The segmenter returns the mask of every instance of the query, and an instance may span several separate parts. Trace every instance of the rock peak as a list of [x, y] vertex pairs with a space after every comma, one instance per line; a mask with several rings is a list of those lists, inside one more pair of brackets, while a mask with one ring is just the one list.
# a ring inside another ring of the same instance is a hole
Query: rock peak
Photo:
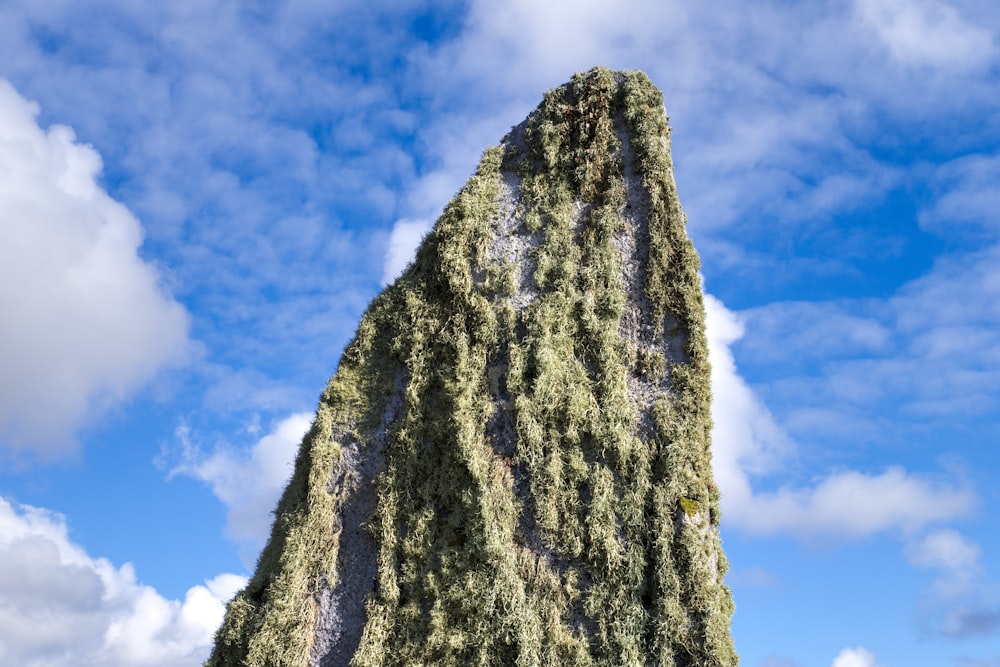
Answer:
[[736, 666], [729, 626], [734, 605], [722, 580], [727, 568], [718, 533], [719, 499], [710, 466], [710, 388], [699, 267], [675, 190], [663, 98], [644, 74], [596, 68], [545, 94], [538, 108], [484, 155], [476, 172], [446, 208], [406, 271], [371, 303], [325, 392], [278, 508], [271, 537], [252, 579], [230, 604], [209, 665], [609, 665]]

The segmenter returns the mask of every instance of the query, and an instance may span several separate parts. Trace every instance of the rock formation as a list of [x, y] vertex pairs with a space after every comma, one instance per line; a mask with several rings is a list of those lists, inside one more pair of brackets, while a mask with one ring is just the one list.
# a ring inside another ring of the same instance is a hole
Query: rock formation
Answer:
[[363, 667], [398, 665], [591, 665], [736, 666], [730, 631], [733, 603], [722, 578], [727, 568], [718, 533], [719, 498], [710, 467], [710, 386], [698, 261], [676, 196], [662, 96], [642, 73], [595, 69], [546, 94], [538, 109], [484, 155], [474, 176], [451, 201], [404, 274], [372, 301], [319, 403], [253, 578], [230, 604], [208, 665], [325, 665]]

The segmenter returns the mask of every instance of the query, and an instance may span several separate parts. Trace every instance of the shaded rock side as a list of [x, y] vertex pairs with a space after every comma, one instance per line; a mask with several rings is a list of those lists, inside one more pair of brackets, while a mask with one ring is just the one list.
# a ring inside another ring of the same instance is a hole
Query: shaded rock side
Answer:
[[710, 466], [710, 378], [698, 262], [676, 194], [662, 96], [642, 73], [595, 69], [546, 94], [539, 108], [484, 155], [477, 171], [446, 209], [404, 274], [371, 303], [320, 401], [315, 421], [305, 438], [254, 577], [230, 604], [208, 665], [301, 665], [370, 667], [396, 665], [591, 665], [736, 666], [730, 631], [733, 603], [722, 578], [727, 568], [718, 533], [719, 501]]

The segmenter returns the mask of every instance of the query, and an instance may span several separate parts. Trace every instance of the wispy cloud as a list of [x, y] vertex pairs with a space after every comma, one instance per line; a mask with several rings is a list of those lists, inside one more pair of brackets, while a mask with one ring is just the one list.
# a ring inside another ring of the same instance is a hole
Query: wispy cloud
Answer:
[[955, 419], [986, 420], [1000, 407], [1000, 306], [1000, 246], [989, 246], [981, 250], [944, 256], [927, 274], [902, 286], [890, 298], [776, 303], [743, 312], [748, 328], [747, 339], [738, 345], [741, 356], [750, 366], [767, 369], [771, 407], [778, 410], [793, 435], [824, 439], [841, 439], [847, 435], [886, 442], [907, 436], [907, 430], [926, 426], [954, 428]]
[[[800, 280], [819, 273], [847, 274], [857, 270], [837, 251], [841, 245], [854, 245], [853, 251], [873, 252], [871, 245], [857, 242], [862, 230], [841, 230], [828, 224], [833, 217], [876, 204], [907, 179], [906, 169], [890, 163], [867, 148], [878, 114], [912, 114], [913, 94], [953, 99], [954, 95], [898, 78], [891, 64], [871, 60], [864, 35], [847, 4], [796, 6], [764, 4], [730, 6], [723, 12], [679, 4], [633, 0], [616, 5], [614, 22], [600, 3], [548, 3], [543, 10], [530, 3], [472, 3], [459, 36], [414, 59], [413, 77], [445, 113], [430, 118], [420, 131], [428, 139], [422, 165], [453, 173], [448, 182], [459, 184], [471, 169], [480, 147], [497, 139], [537, 103], [537, 92], [564, 81], [570, 72], [585, 70], [596, 64], [645, 70], [662, 89], [675, 132], [674, 154], [680, 190], [711, 288], [714, 273], [739, 276], [746, 283]], [[833, 249], [828, 240], [814, 257], [794, 257], [788, 250], [803, 251], [801, 239], [823, 234], [836, 237]], [[426, 218], [437, 212], [409, 207], [404, 197], [403, 217]], [[921, 99], [921, 108], [937, 108]]]
[[953, 639], [964, 639], [994, 636], [1000, 633], [1000, 606], [995, 605], [989, 608], [980, 606], [974, 607], [960, 606], [945, 613], [941, 623], [941, 632], [946, 636]]

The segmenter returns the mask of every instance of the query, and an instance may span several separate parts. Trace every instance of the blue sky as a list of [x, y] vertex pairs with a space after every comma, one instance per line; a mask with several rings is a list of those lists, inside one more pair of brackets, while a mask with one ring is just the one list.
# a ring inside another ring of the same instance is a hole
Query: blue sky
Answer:
[[302, 431], [365, 305], [406, 262], [416, 242], [474, 168], [481, 152], [534, 109], [544, 91], [595, 65], [644, 70], [663, 91], [671, 121], [679, 192], [703, 263], [715, 388], [715, 472], [724, 496], [723, 536], [737, 609], [732, 628], [743, 665], [750, 667], [998, 667], [1000, 658], [1000, 498], [995, 480], [1000, 463], [1000, 6], [984, 0], [842, 0], [823, 2], [527, 2], [311, 2], [16, 0], [0, 4], [0, 543], [0, 665], [199, 665], [227, 600], [251, 570]]

